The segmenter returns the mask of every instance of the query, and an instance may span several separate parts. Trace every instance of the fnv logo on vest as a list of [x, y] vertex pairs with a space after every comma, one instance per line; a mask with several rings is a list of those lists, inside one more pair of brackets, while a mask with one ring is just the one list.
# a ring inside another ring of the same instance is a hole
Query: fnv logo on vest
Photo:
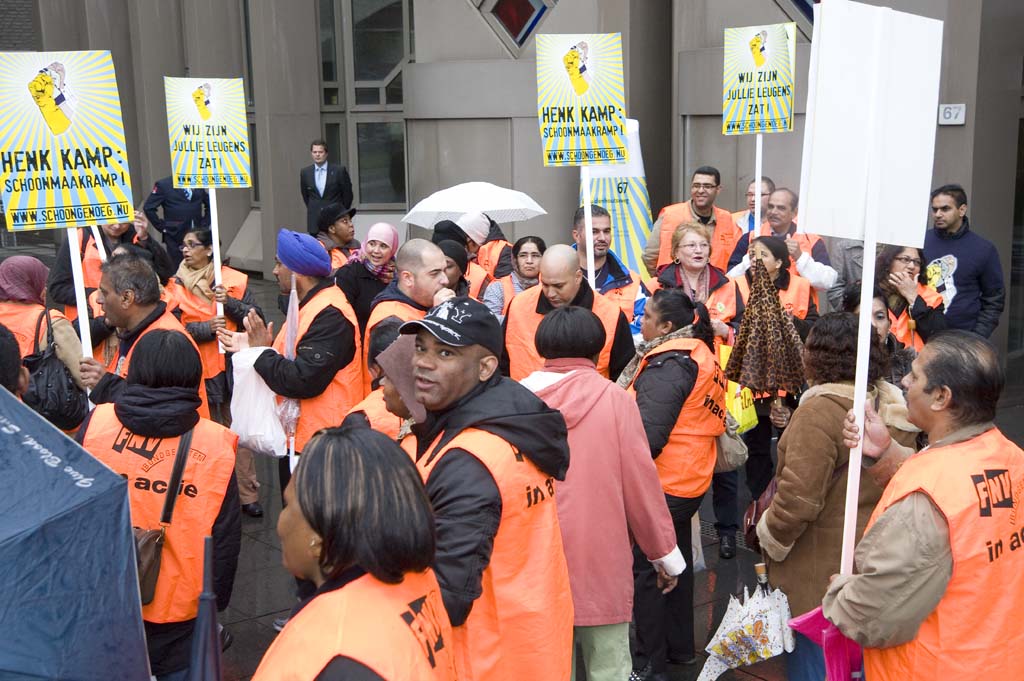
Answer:
[[408, 603], [409, 610], [400, 614], [422, 646], [431, 668], [436, 668], [436, 658], [435, 653], [444, 649], [446, 644], [443, 638], [441, 627], [437, 613], [426, 595]]
[[1008, 469], [985, 469], [982, 474], [972, 474], [971, 478], [979, 500], [979, 511], [981, 517], [992, 517], [992, 508], [1002, 508], [1013, 509], [1012, 491], [1013, 487]]
[[122, 426], [115, 439], [112, 445], [112, 449], [118, 453], [122, 453], [126, 450], [150, 460], [154, 457], [163, 439], [161, 438], [151, 438], [143, 436], [138, 436]]

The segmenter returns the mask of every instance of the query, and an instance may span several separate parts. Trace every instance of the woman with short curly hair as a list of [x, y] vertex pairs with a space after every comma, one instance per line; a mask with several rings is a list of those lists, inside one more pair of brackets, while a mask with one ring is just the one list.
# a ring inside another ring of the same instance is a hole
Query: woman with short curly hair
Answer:
[[[803, 393], [778, 444], [777, 492], [757, 525], [757, 534], [767, 559], [770, 582], [787, 594], [794, 617], [819, 606], [831, 576], [839, 571], [849, 455], [842, 436], [843, 420], [853, 404], [857, 345], [858, 318], [849, 312], [825, 314], [813, 325], [803, 348], [804, 373], [811, 387]], [[895, 439], [903, 444], [913, 444], [917, 429], [908, 422], [902, 391], [882, 379], [887, 373], [888, 358], [876, 333], [871, 334], [869, 373], [869, 399], [873, 400]], [[791, 681], [819, 680], [825, 677], [822, 649], [797, 633], [797, 648], [787, 657], [788, 677]], [[867, 476], [862, 476], [858, 504], [858, 538], [862, 535], [868, 519], [883, 490]]]

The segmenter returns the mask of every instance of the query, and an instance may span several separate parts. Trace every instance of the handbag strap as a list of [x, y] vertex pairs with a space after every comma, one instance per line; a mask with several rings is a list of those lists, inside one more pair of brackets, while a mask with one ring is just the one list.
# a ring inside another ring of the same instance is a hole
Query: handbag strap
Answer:
[[[52, 320], [49, 308], [44, 308], [43, 316], [45, 316], [47, 324], [47, 346], [53, 345], [54, 341]], [[38, 326], [37, 328], [37, 339], [38, 337]]]
[[160, 522], [164, 525], [170, 525], [174, 508], [178, 494], [178, 490], [191, 446], [193, 429], [190, 429], [180, 437], [171, 476], [168, 487]]

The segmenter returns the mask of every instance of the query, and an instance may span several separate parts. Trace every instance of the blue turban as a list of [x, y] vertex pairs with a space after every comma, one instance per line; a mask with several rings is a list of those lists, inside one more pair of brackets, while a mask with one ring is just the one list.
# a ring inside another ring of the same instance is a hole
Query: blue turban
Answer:
[[281, 228], [277, 240], [277, 256], [281, 263], [297, 275], [320, 277], [327, 277], [331, 271], [331, 260], [330, 256], [323, 246], [313, 237], [305, 233], [300, 233]]

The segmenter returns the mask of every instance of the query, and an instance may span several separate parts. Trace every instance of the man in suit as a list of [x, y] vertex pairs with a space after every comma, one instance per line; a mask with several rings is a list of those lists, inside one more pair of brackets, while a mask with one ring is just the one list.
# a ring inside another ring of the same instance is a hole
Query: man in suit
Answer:
[[307, 229], [310, 234], [315, 236], [318, 232], [317, 222], [320, 211], [323, 206], [333, 203], [339, 203], [345, 206], [352, 206], [353, 198], [351, 179], [345, 166], [328, 162], [328, 148], [325, 141], [318, 139], [312, 142], [310, 148], [313, 164], [300, 170], [300, 187], [302, 198], [307, 208]]
[[[201, 188], [173, 188], [172, 177], [166, 177], [157, 181], [144, 205], [144, 212], [151, 223], [163, 236], [163, 242], [176, 269], [182, 260], [181, 247], [185, 234], [196, 227], [209, 228], [211, 222], [208, 190]], [[156, 210], [162, 206], [163, 218], [159, 216]]]

